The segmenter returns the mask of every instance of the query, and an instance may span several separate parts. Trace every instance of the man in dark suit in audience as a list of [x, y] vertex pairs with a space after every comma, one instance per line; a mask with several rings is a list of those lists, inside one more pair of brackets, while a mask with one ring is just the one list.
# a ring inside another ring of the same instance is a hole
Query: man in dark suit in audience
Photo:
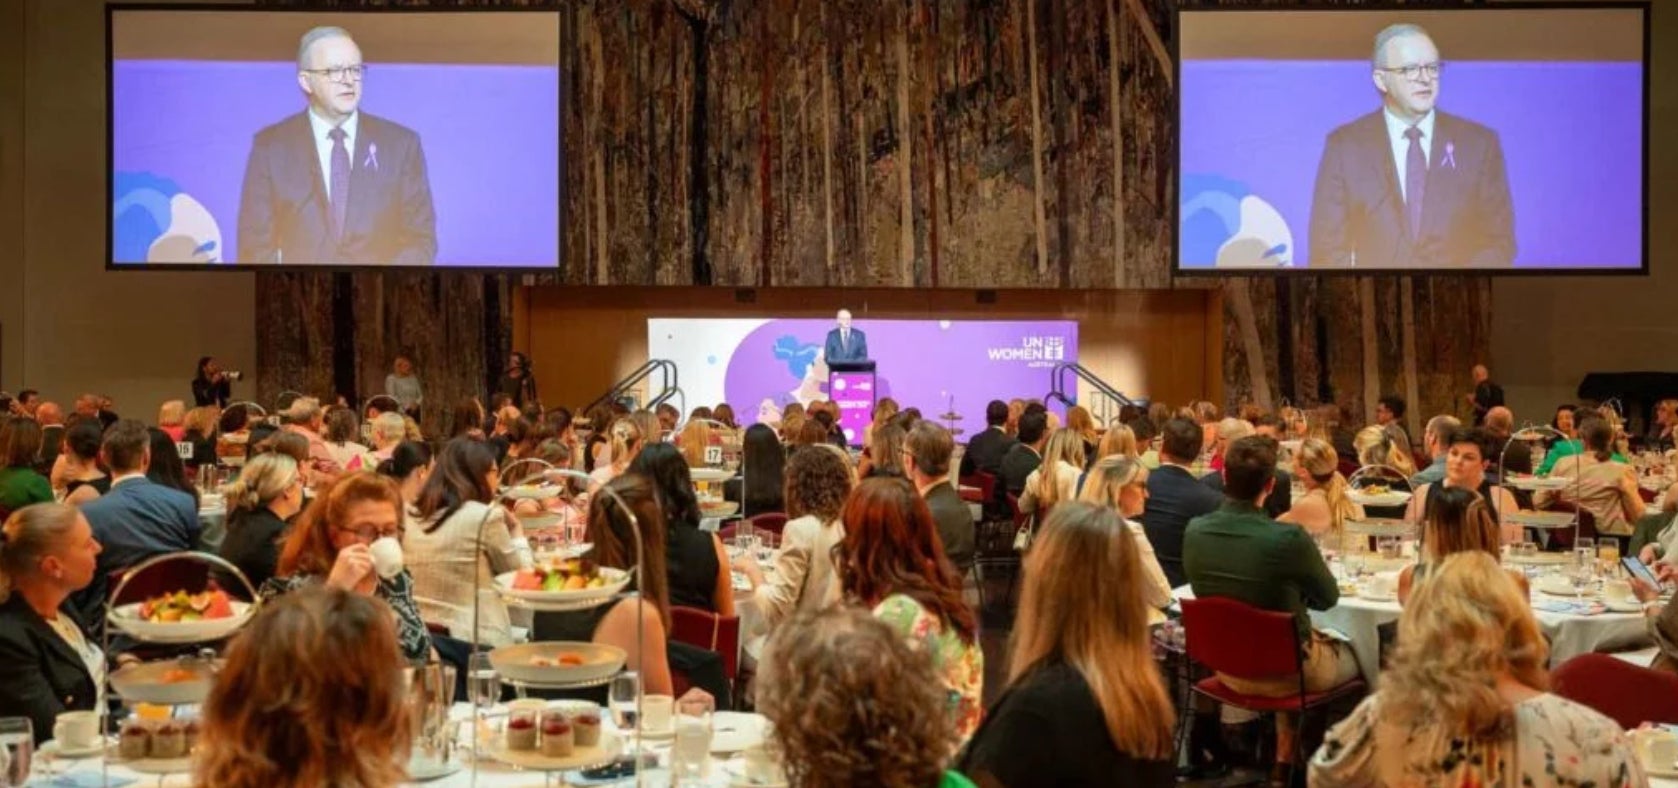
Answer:
[[1018, 440], [1003, 457], [1000, 468], [1001, 486], [1006, 493], [1018, 496], [1023, 492], [1027, 477], [1038, 468], [1042, 461], [1041, 453], [1048, 436], [1046, 410], [1028, 410], [1019, 420]]
[[963, 575], [972, 567], [975, 549], [975, 529], [972, 511], [949, 480], [950, 462], [954, 447], [953, 438], [946, 429], [935, 423], [923, 420], [917, 423], [906, 438], [904, 452], [904, 467], [910, 479], [926, 501], [936, 524], [946, 555]]
[[1216, 510], [1221, 504], [1222, 496], [1195, 478], [1189, 467], [1200, 454], [1204, 437], [1201, 427], [1189, 419], [1175, 418], [1167, 421], [1161, 431], [1160, 467], [1147, 477], [1148, 497], [1141, 520], [1145, 532], [1171, 585], [1176, 588], [1187, 582], [1183, 567], [1183, 533], [1191, 519]]
[[1008, 417], [1008, 405], [1000, 400], [992, 400], [986, 407], [987, 428], [973, 437], [970, 441], [961, 463], [960, 476], [967, 476], [980, 471], [995, 475], [999, 474], [1003, 458], [1017, 441], [1003, 429]]
[[100, 611], [109, 592], [107, 579], [110, 572], [131, 567], [155, 555], [199, 549], [201, 527], [193, 498], [184, 492], [153, 483], [145, 476], [151, 463], [150, 436], [144, 423], [127, 418], [115, 422], [105, 433], [99, 456], [112, 473], [110, 492], [82, 506], [82, 511], [102, 547], [92, 583], [73, 598], [73, 604], [87, 622], [102, 622]]

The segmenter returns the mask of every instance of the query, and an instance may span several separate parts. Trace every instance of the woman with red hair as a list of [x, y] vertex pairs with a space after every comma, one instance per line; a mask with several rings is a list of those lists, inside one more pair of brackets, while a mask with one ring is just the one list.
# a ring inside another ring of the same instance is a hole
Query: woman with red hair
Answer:
[[876, 477], [862, 482], [849, 497], [841, 517], [847, 533], [835, 552], [846, 600], [869, 607], [876, 616], [901, 634], [911, 646], [929, 652], [947, 693], [948, 710], [959, 738], [959, 749], [978, 727], [982, 713], [983, 655], [977, 640], [976, 616], [963, 600], [961, 579], [944, 552], [935, 522], [925, 502], [904, 479]]

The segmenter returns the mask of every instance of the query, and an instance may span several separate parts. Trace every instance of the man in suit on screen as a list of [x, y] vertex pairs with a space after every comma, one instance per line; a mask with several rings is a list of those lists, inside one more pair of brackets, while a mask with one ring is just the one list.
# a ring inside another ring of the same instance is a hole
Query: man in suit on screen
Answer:
[[865, 332], [851, 328], [851, 313], [847, 310], [841, 309], [837, 314], [837, 326], [828, 332], [824, 348], [824, 359], [828, 362], [861, 361], [869, 359]]
[[1375, 39], [1372, 77], [1383, 107], [1336, 129], [1328, 136], [1316, 178], [1309, 230], [1309, 266], [1315, 268], [1404, 269], [1428, 268], [1494, 268], [1511, 266], [1515, 256], [1513, 217], [1503, 155], [1496, 131], [1435, 108], [1443, 74], [1439, 52], [1425, 31], [1416, 25], [1398, 24], [1383, 29]]
[[307, 101], [307, 109], [256, 133], [245, 171], [238, 221], [238, 263], [397, 265], [432, 265], [436, 257], [435, 216], [420, 136], [410, 129], [359, 110], [366, 70], [360, 50], [347, 31], [338, 27], [316, 27], [302, 37], [298, 53], [298, 83]]

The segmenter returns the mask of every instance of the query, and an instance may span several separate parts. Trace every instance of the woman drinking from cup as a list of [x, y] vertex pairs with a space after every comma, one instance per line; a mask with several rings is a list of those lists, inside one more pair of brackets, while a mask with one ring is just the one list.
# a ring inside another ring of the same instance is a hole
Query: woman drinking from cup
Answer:
[[36, 743], [50, 737], [56, 716], [67, 711], [95, 709], [105, 672], [105, 659], [99, 648], [90, 642], [65, 603], [71, 594], [87, 586], [93, 578], [101, 548], [88, 523], [76, 508], [63, 504], [45, 503], [25, 507], [11, 514], [0, 528], [0, 661], [0, 716], [18, 716], [30, 718]]

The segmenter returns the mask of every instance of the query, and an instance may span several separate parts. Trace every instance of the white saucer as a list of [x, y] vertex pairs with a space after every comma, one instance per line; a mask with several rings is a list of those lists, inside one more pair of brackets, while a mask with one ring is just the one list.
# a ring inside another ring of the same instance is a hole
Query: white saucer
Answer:
[[637, 731], [639, 738], [646, 741], [663, 741], [674, 740], [676, 733], [676, 729], [673, 722], [668, 728], [656, 731], [646, 730], [642, 729]]
[[1643, 769], [1646, 776], [1658, 778], [1678, 778], [1678, 763], [1670, 764], [1664, 767], [1657, 764], [1651, 763], [1645, 760], [1643, 763]]
[[713, 731], [710, 750], [713, 754], [737, 753], [762, 743], [766, 719], [757, 714], [719, 711], [712, 715], [712, 725]]
[[1370, 601], [1388, 602], [1397, 600], [1397, 594], [1396, 590], [1388, 594], [1376, 594], [1372, 591], [1368, 589], [1360, 589], [1357, 594], [1358, 598]]
[[[427, 782], [452, 775], [460, 771], [464, 766], [458, 758], [444, 763], [438, 763], [422, 764], [416, 761], [410, 761], [408, 768], [408, 776], [410, 781], [417, 782]], [[427, 765], [431, 768], [422, 768]]]
[[68, 759], [78, 759], [93, 758], [102, 755], [106, 747], [115, 743], [114, 738], [104, 743], [81, 748], [65, 749], [55, 739], [44, 742], [38, 750], [39, 754]]
[[1616, 602], [1603, 597], [1598, 599], [1608, 611], [1620, 613], [1638, 613], [1642, 612], [1642, 604], [1635, 599]]
[[737, 757], [722, 762], [721, 767], [728, 778], [730, 788], [788, 788], [788, 782], [757, 782], [748, 779], [745, 774], [744, 757]]

